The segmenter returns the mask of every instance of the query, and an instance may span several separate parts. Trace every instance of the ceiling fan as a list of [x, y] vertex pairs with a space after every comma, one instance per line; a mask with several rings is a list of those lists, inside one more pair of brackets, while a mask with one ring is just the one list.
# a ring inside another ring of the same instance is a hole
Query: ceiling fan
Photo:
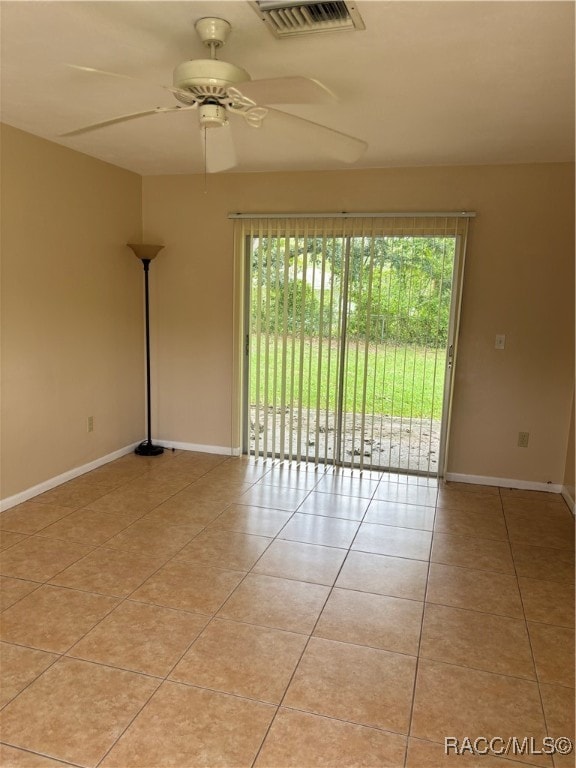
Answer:
[[[236, 166], [236, 155], [231, 131], [230, 116], [242, 118], [250, 127], [259, 128], [271, 119], [283, 121], [288, 129], [292, 123], [307, 127], [310, 136], [317, 135], [319, 151], [325, 151], [343, 162], [353, 162], [359, 158], [368, 146], [363, 140], [311, 121], [271, 107], [271, 104], [306, 104], [334, 102], [335, 95], [317, 80], [299, 76], [252, 80], [248, 72], [233, 64], [220, 60], [216, 56], [217, 49], [225, 44], [232, 27], [225, 19], [208, 17], [199, 19], [194, 26], [203, 44], [210, 49], [210, 58], [186, 61], [177, 66], [173, 74], [173, 86], [159, 86], [173, 94], [181, 104], [173, 107], [160, 107], [116, 117], [61, 134], [62, 138], [74, 136], [115, 124], [154, 114], [173, 113], [197, 109], [199, 117], [206, 170], [210, 172], [222, 171]], [[140, 80], [131, 76], [70, 64], [72, 68], [94, 74], [134, 81]], [[209, 135], [209, 152], [207, 152], [207, 135]]]

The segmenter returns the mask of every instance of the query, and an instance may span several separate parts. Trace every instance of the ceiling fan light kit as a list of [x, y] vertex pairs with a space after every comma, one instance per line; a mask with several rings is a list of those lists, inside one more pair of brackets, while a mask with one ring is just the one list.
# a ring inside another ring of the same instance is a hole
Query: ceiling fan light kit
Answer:
[[228, 125], [227, 113], [225, 108], [218, 104], [205, 103], [199, 106], [199, 121], [201, 126], [207, 128], [220, 127]]
[[[334, 94], [320, 82], [311, 78], [299, 76], [252, 80], [250, 74], [242, 68], [216, 58], [216, 50], [224, 45], [231, 31], [231, 26], [225, 19], [206, 17], [196, 21], [195, 28], [204, 46], [210, 49], [210, 58], [190, 60], [177, 65], [173, 74], [173, 86], [159, 86], [170, 92], [184, 106], [158, 107], [106, 120], [63, 134], [68, 137], [156, 113], [172, 113], [198, 108], [200, 127], [204, 136], [203, 145], [205, 169], [213, 173], [236, 166], [236, 159], [229, 115], [242, 117], [251, 128], [261, 128], [267, 118], [271, 113], [275, 121], [282, 120], [288, 131], [290, 124], [308, 129], [309, 143], [316, 141], [320, 153], [328, 151], [330, 155], [344, 162], [355, 162], [368, 146], [360, 139], [271, 106], [281, 104], [319, 104], [336, 101]], [[113, 77], [134, 81], [138, 78], [71, 64], [74, 69], [102, 76]], [[213, 157], [208, 158], [205, 131], [209, 128], [219, 128], [218, 134], [221, 138], [217, 145], [212, 144]]]

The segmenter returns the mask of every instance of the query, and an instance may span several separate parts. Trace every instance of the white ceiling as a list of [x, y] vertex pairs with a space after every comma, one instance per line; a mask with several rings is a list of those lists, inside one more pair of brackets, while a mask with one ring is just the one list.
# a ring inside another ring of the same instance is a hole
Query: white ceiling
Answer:
[[[220, 16], [232, 23], [232, 34], [218, 57], [247, 69], [254, 79], [300, 74], [318, 79], [339, 96], [337, 104], [289, 107], [283, 109], [368, 141], [369, 149], [353, 167], [373, 167], [571, 161], [574, 157], [574, 2], [528, 2], [361, 0], [357, 2], [367, 30], [277, 40], [245, 0], [206, 1], [50, 1], [1, 0], [2, 120], [13, 126], [144, 175], [203, 172], [203, 160], [197, 111], [151, 116], [65, 139], [58, 134], [101, 120], [154, 107], [176, 105], [173, 95], [154, 84], [172, 84], [172, 69], [183, 60], [208, 57], [194, 30], [194, 21], [205, 16]], [[307, 132], [271, 122], [260, 129], [251, 128], [234, 115], [233, 131], [239, 160], [236, 172], [345, 168], [325, 154], [321, 144], [307, 139]], [[150, 81], [150, 85], [97, 76], [66, 67], [67, 62], [122, 73]]]

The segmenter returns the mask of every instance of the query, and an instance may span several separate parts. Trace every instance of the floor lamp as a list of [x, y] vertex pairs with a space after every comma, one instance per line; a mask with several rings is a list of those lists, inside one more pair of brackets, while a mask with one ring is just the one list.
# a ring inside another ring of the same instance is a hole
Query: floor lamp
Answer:
[[147, 405], [147, 439], [137, 446], [135, 453], [139, 455], [148, 456], [156, 456], [163, 453], [164, 448], [153, 444], [151, 437], [151, 395], [150, 372], [150, 341], [149, 318], [149, 267], [150, 263], [164, 246], [160, 245], [134, 244], [128, 244], [136, 256], [142, 261], [144, 270], [145, 298], [145, 324], [146, 346], [146, 383]]

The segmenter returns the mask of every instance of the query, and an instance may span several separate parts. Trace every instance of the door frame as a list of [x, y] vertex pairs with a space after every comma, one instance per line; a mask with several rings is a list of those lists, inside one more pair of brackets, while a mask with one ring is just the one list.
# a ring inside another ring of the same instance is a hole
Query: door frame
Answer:
[[[251, 236], [238, 227], [234, 235], [233, 297], [232, 391], [231, 416], [231, 455], [247, 455], [249, 451], [249, 364], [250, 293], [251, 274], [248, 243]], [[440, 479], [445, 476], [447, 470], [457, 362], [468, 232], [467, 225], [463, 234], [457, 233], [454, 259], [449, 331], [447, 349], [441, 427], [440, 448], [437, 475]], [[475, 217], [476, 213], [463, 211], [456, 214], [419, 214], [425, 216], [456, 216], [469, 219]], [[259, 218], [258, 214], [231, 214], [228, 218]], [[277, 218], [287, 218], [292, 215], [281, 215]], [[274, 213], [265, 215], [274, 218]], [[392, 215], [400, 217], [402, 213]], [[298, 218], [298, 214], [293, 214], [294, 218]], [[364, 214], [356, 214], [359, 218]], [[451, 348], [452, 354], [447, 354]]]

